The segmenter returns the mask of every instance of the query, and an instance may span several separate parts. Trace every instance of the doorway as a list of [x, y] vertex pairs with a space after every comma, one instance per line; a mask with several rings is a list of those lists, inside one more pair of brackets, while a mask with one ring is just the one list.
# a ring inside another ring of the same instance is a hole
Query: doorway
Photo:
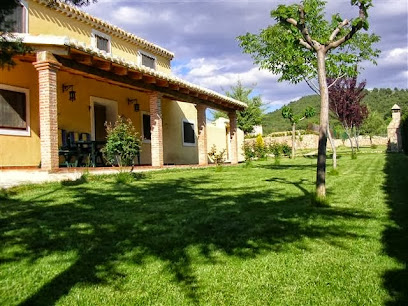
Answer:
[[110, 123], [114, 123], [116, 121], [118, 114], [117, 107], [117, 103], [116, 101], [95, 97], [91, 97], [91, 129], [92, 131], [91, 136], [91, 140], [102, 141], [106, 140], [106, 128], [105, 124], [106, 122]]

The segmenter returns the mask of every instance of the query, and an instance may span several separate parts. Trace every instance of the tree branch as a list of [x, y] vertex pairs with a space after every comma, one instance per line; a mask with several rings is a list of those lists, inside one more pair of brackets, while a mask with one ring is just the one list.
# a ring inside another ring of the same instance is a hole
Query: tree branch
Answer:
[[329, 39], [330, 42], [332, 42], [338, 34], [342, 28], [348, 24], [349, 24], [349, 20], [347, 19], [344, 20], [340, 23], [339, 24], [337, 28], [333, 31]]
[[302, 39], [299, 39], [299, 43], [303, 46], [310, 50], [313, 50], [312, 46]]
[[335, 86], [335, 84], [339, 79], [344, 77], [345, 76], [347, 75], [345, 74], [343, 74], [339, 76], [329, 85], [328, 84], [328, 89], [331, 88], [334, 84]]
[[352, 26], [351, 30], [344, 36], [336, 41], [329, 43], [326, 47], [326, 52], [332, 49], [336, 48], [345, 42], [351, 39], [363, 26], [363, 22], [365, 21], [366, 17], [364, 11], [364, 6], [365, 5], [360, 3], [359, 8], [359, 16], [360, 20], [357, 24]]
[[298, 24], [296, 20], [292, 18], [289, 18], [285, 20], [287, 21], [287, 22], [295, 26], [296, 28]]
[[299, 5], [299, 22], [297, 25], [297, 27], [300, 31], [306, 42], [312, 47], [316, 50], [317, 50], [315, 44], [315, 43], [310, 36], [309, 32], [306, 26], [305, 25], [305, 14], [304, 7], [301, 5]]
[[314, 84], [312, 80], [305, 79], [307, 78], [303, 76], [304, 79], [307, 84], [312, 90], [313, 91], [318, 95], [320, 96], [320, 92], [318, 87]]

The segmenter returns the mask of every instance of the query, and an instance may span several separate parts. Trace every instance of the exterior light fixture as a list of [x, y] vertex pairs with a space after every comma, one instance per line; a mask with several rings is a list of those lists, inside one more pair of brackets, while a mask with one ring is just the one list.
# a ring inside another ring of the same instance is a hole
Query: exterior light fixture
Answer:
[[74, 91], [73, 85], [64, 85], [63, 83], [62, 88], [62, 92], [64, 92], [70, 90], [69, 93], [69, 100], [72, 102], [76, 100], [76, 91]]
[[127, 101], [128, 101], [128, 105], [132, 104], [133, 102], [134, 104], [134, 110], [135, 112], [139, 112], [140, 110], [140, 106], [137, 102], [139, 101], [135, 98], [135, 99], [128, 98]]

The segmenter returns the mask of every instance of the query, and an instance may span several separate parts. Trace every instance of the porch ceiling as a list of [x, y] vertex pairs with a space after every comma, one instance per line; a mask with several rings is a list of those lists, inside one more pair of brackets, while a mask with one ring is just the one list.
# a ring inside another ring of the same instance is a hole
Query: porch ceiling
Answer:
[[[242, 110], [248, 106], [244, 103], [226, 96], [183, 80], [170, 74], [166, 74], [125, 60], [121, 58], [109, 55], [105, 52], [88, 47], [84, 44], [72, 41], [65, 37], [51, 42], [48, 38], [48, 43], [41, 43], [38, 36], [32, 42], [26, 37], [23, 41], [33, 46], [36, 51], [48, 51], [54, 54], [55, 58], [62, 64], [61, 70], [99, 80], [112, 84], [149, 92], [154, 91], [162, 93], [164, 97], [176, 100], [190, 103], [207, 105], [208, 107], [225, 111]], [[29, 60], [30, 55], [27, 56], [25, 60]]]

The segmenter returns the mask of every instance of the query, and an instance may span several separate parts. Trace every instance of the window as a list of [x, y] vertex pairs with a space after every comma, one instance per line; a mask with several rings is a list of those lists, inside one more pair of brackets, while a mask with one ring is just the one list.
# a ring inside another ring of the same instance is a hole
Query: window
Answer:
[[111, 53], [111, 40], [110, 36], [98, 31], [94, 30], [92, 30], [92, 46], [97, 48], [98, 49], [107, 53]]
[[148, 114], [144, 114], [142, 115], [143, 131], [143, 140], [147, 140], [150, 141], [151, 139], [151, 132], [150, 115]]
[[29, 123], [29, 114], [28, 91], [27, 89], [19, 88], [12, 86], [4, 85], [0, 85], [0, 134], [7, 135], [30, 136]]
[[141, 60], [141, 64], [144, 66], [148, 67], [152, 69], [155, 69], [156, 67], [156, 59], [155, 57], [145, 53], [140, 52]]
[[5, 17], [5, 22], [1, 26], [5, 28], [10, 32], [21, 33], [26, 33], [27, 31], [27, 4], [24, 2], [20, 2], [20, 4], [14, 9], [12, 13]]
[[195, 145], [195, 140], [194, 123], [193, 123], [189, 121], [183, 120], [183, 145], [187, 146], [191, 146]]

